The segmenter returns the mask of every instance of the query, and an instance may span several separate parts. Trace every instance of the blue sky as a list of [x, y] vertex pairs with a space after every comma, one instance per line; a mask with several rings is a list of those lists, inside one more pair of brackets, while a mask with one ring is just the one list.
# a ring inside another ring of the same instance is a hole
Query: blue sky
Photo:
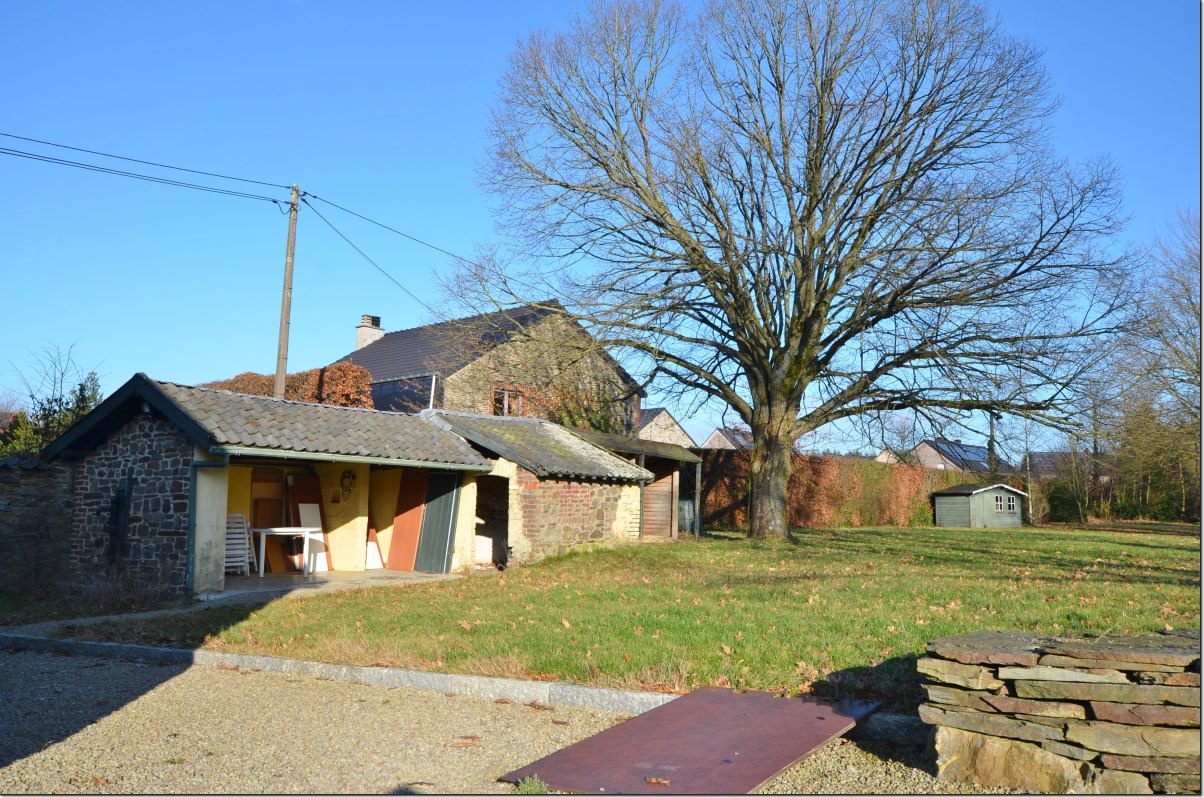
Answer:
[[[566, 0], [435, 3], [293, 0], [211, 0], [204, 3], [43, 1], [7, 4], [0, 32], [0, 133], [265, 182], [266, 186], [173, 173], [0, 136], [0, 147], [214, 185], [287, 201], [289, 183], [465, 258], [495, 237], [488, 200], [476, 182], [490, 103], [514, 42], [535, 28], [555, 29], [571, 18], [575, 4]], [[5, 299], [0, 319], [0, 399], [22, 400], [45, 348], [70, 349], [76, 365], [99, 373], [106, 394], [140, 371], [158, 379], [194, 384], [249, 371], [274, 373], [287, 219], [271, 202], [192, 191], [0, 154], [0, 275]], [[1200, 4], [1195, 0], [1105, 1], [993, 0], [1005, 29], [1045, 48], [1045, 66], [1062, 105], [1053, 121], [1056, 148], [1072, 161], [1108, 155], [1122, 170], [1132, 240], [1144, 242], [1200, 196]], [[387, 331], [426, 323], [440, 299], [434, 275], [450, 265], [447, 255], [317, 203], [322, 214], [407, 290], [400, 289], [303, 206], [298, 229], [288, 362], [289, 372], [325, 365], [350, 351], [361, 314], [379, 315]], [[717, 424], [717, 413], [679, 419], [699, 442]]]

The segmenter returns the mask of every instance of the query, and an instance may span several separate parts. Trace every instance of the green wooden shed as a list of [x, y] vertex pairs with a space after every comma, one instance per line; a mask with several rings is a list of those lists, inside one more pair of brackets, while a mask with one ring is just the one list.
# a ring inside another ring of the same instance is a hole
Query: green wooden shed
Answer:
[[1001, 483], [992, 485], [972, 484], [962, 484], [934, 492], [932, 496], [935, 525], [943, 527], [1000, 528], [1020, 527], [1025, 516], [1024, 506], [1028, 499], [1027, 493]]

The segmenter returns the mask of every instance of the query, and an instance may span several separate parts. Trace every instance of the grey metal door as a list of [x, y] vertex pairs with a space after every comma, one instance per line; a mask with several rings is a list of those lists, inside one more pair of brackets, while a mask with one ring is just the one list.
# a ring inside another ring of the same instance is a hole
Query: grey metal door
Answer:
[[458, 504], [458, 489], [461, 477], [458, 473], [443, 473], [431, 471], [428, 479], [425, 508], [414, 567], [416, 571], [434, 573], [448, 573], [450, 569], [455, 520]]

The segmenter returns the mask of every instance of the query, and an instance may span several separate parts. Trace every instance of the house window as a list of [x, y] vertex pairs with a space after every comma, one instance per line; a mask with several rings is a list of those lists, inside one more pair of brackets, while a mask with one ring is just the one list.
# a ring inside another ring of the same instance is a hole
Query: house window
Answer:
[[1010, 494], [1007, 498], [1007, 509], [1009, 513], [1016, 513], [1016, 497]]
[[995, 502], [995, 506], [996, 512], [1003, 512], [1004, 505], [1003, 502], [1003, 497], [1001, 494], [997, 494], [994, 496]]
[[524, 393], [516, 388], [499, 386], [494, 388], [493, 395], [493, 415], [500, 416], [524, 416]]

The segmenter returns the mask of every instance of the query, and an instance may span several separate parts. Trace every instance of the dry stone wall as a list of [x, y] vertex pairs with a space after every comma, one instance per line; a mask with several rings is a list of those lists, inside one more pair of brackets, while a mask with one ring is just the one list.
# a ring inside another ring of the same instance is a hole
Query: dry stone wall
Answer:
[[1036, 793], [1200, 793], [1200, 777], [1200, 633], [1198, 629], [1146, 636], [1057, 637], [981, 632], [930, 641], [916, 668], [925, 679], [926, 702], [920, 706], [920, 719], [935, 726], [938, 778], [986, 787], [1005, 787]]

